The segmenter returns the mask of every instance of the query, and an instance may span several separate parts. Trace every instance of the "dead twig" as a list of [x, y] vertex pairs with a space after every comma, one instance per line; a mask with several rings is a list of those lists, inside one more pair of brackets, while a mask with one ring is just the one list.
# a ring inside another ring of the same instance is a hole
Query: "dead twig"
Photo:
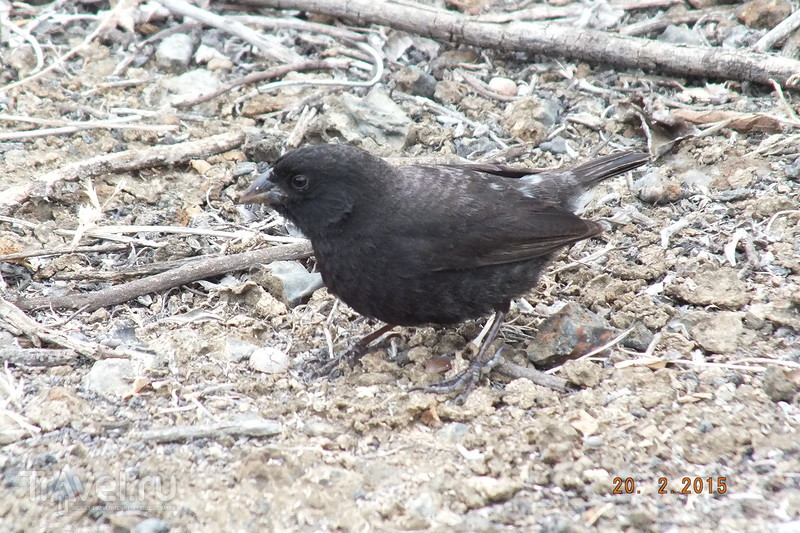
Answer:
[[132, 124], [141, 120], [142, 116], [128, 116], [105, 120], [73, 121], [43, 119], [14, 115], [0, 114], [0, 121], [19, 122], [24, 122], [42, 125], [53, 126], [48, 128], [0, 133], [0, 142], [4, 142], [53, 135], [59, 135], [92, 129], [134, 129], [144, 131], [166, 132], [178, 129], [177, 125]]
[[21, 298], [16, 303], [21, 309], [64, 308], [77, 308], [86, 306], [86, 310], [90, 312], [102, 307], [120, 304], [145, 294], [154, 293], [202, 279], [275, 261], [300, 259], [308, 257], [313, 253], [310, 243], [304, 242], [256, 250], [232, 255], [202, 259], [165, 272], [91, 293], [52, 297]]
[[512, 379], [527, 378], [535, 384], [549, 388], [558, 392], [568, 392], [568, 380], [542, 372], [533, 368], [521, 366], [506, 360], [494, 370]]
[[273, 67], [261, 72], [254, 72], [230, 83], [210, 93], [203, 95], [192, 100], [179, 102], [175, 105], [182, 108], [194, 106], [217, 97], [237, 87], [261, 82], [284, 76], [291, 72], [301, 72], [334, 68], [341, 66], [332, 62], [323, 60], [310, 60], [291, 64]]
[[198, 21], [206, 25], [211, 26], [238, 37], [253, 45], [267, 58], [282, 63], [290, 63], [297, 62], [300, 58], [294, 51], [284, 46], [274, 39], [269, 39], [255, 31], [240, 23], [212, 13], [182, 0], [158, 0], [156, 1], [172, 12]]
[[129, 437], [138, 440], [158, 443], [173, 442], [204, 438], [214, 439], [229, 436], [268, 437], [280, 434], [282, 426], [278, 421], [259, 418], [236, 420], [229, 422], [206, 425], [182, 426], [173, 426], [136, 432], [129, 435]]

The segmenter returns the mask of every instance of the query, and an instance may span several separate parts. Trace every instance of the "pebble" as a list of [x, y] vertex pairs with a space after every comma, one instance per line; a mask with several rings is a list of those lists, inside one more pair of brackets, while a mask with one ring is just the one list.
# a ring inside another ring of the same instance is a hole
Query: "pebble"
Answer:
[[287, 305], [294, 306], [303, 302], [314, 292], [323, 286], [322, 276], [319, 272], [310, 273], [299, 261], [276, 261], [267, 266], [264, 275], [260, 277], [259, 282], [274, 296]]
[[707, 352], [722, 354], [734, 352], [738, 346], [740, 337], [744, 329], [742, 313], [724, 311], [715, 313], [709, 313], [701, 312], [696, 314], [703, 315], [691, 329], [692, 338]]
[[503, 77], [494, 77], [489, 81], [488, 86], [491, 91], [504, 96], [516, 96], [518, 92], [517, 84], [511, 79]]
[[415, 67], [404, 67], [394, 74], [394, 79], [399, 89], [410, 94], [422, 96], [428, 98], [433, 98], [436, 90], [437, 82], [433, 76]]
[[257, 371], [269, 374], [283, 374], [287, 372], [289, 368], [289, 357], [286, 351], [273, 347], [266, 346], [257, 348], [251, 353], [249, 360], [250, 366]]
[[599, 346], [604, 344], [613, 338], [614, 331], [605, 319], [574, 302], [570, 302], [546, 319], [539, 329], [535, 339], [526, 346], [527, 358], [539, 368], [550, 368], [557, 365], [570, 358], [584, 354]]
[[165, 522], [159, 519], [153, 518], [148, 518], [136, 524], [131, 530], [131, 533], [166, 533], [170, 531], [169, 525]]
[[800, 382], [800, 376], [797, 372], [789, 373], [782, 368], [773, 365], [768, 367], [764, 373], [762, 386], [764, 391], [771, 400], [775, 402], [783, 401], [786, 402], [791, 402], [797, 393]]
[[701, 46], [705, 43], [702, 38], [695, 30], [691, 29], [685, 24], [679, 25], [671, 25], [667, 27], [657, 39], [658, 40], [664, 42], [676, 44], [691, 45]]
[[163, 80], [163, 86], [171, 93], [169, 100], [171, 104], [181, 103], [186, 100], [196, 98], [214, 91], [221, 85], [219, 80], [211, 71], [204, 69], [196, 69], [187, 72], [179, 76]]
[[518, 481], [507, 478], [503, 478], [499, 479], [487, 476], [478, 476], [465, 479], [459, 488], [459, 496], [461, 500], [468, 508], [472, 509], [484, 507], [490, 504], [506, 501], [510, 499], [522, 488], [522, 484]]
[[656, 205], [672, 203], [681, 199], [683, 195], [680, 184], [672, 181], [667, 178], [658, 170], [652, 170], [634, 182], [633, 190], [642, 201], [648, 203]]
[[378, 155], [387, 155], [401, 151], [408, 141], [413, 121], [398, 104], [393, 101], [386, 90], [377, 85], [365, 97], [361, 98], [350, 93], [344, 93], [330, 103], [330, 107], [324, 115], [323, 131], [335, 131], [340, 133], [346, 142], [360, 143], [361, 147]]
[[103, 359], [95, 362], [90, 370], [81, 381], [84, 388], [113, 400], [123, 398], [133, 391], [133, 387], [132, 383], [137, 374], [131, 361], [126, 359]]
[[688, 275], [682, 280], [677, 279], [667, 287], [666, 291], [670, 296], [674, 296], [688, 303], [701, 306], [715, 305], [728, 308], [738, 308], [746, 304], [749, 300], [744, 282], [740, 280], [734, 270], [726, 267], [720, 268], [710, 268], [701, 272], [696, 272]]
[[194, 49], [194, 40], [191, 35], [181, 33], [177, 33], [168, 36], [161, 41], [156, 50], [156, 61], [159, 67], [171, 72], [179, 72], [185, 69], [189, 65], [193, 55]]

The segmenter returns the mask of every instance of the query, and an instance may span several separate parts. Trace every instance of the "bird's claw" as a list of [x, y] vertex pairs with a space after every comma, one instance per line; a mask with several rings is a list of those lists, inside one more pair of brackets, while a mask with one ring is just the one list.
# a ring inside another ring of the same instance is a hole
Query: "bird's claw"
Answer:
[[315, 366], [311, 372], [311, 377], [315, 379], [323, 377], [333, 377], [335, 371], [341, 367], [343, 363], [352, 369], [363, 356], [366, 351], [366, 345], [360, 340], [350, 344], [347, 349], [329, 359], [323, 360], [318, 360], [311, 364]]
[[454, 394], [458, 393], [454, 400], [457, 405], [462, 405], [466, 399], [476, 387], [481, 378], [489, 373], [496, 367], [503, 363], [502, 353], [502, 346], [489, 361], [483, 362], [478, 359], [472, 359], [468, 368], [452, 377], [426, 386], [416, 387], [410, 389], [439, 394]]

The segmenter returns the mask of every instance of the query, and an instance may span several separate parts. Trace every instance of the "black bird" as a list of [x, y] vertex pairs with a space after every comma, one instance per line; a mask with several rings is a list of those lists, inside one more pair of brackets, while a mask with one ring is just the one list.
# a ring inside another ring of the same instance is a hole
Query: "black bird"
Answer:
[[292, 150], [276, 160], [271, 169], [257, 178], [240, 199], [240, 203], [267, 203], [295, 224], [311, 241], [323, 280], [329, 290], [362, 315], [379, 319], [391, 325], [453, 324], [495, 312], [495, 319], [478, 353], [465, 373], [426, 390], [469, 393], [478, 381], [481, 369], [493, 359], [488, 350], [513, 299], [533, 288], [541, 271], [560, 248], [603, 232], [603, 225], [575, 216], [580, 196], [599, 182], [645, 164], [650, 156], [641, 152], [621, 152], [603, 156], [568, 170], [540, 171], [488, 164], [394, 166], [360, 149], [346, 145], [319, 144]]

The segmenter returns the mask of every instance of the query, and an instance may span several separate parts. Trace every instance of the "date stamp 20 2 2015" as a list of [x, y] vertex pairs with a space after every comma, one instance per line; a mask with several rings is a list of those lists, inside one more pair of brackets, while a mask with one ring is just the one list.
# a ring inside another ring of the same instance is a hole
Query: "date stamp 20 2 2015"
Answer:
[[[669, 488], [673, 485], [668, 477], [662, 477], [657, 480], [658, 485], [655, 494], [700, 494], [704, 493], [711, 494], [725, 494], [727, 490], [727, 477], [684, 477], [680, 480], [679, 487], [675, 488]], [[642, 494], [641, 490], [637, 486], [637, 481], [631, 477], [616, 477], [612, 480], [613, 484], [612, 494]]]

